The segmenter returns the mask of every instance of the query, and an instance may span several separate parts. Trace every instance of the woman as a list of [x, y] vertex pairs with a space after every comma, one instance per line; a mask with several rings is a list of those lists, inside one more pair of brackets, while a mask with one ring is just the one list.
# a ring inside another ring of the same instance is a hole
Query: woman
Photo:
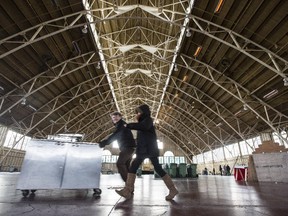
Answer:
[[166, 200], [172, 200], [178, 193], [177, 189], [176, 189], [172, 180], [168, 174], [164, 171], [159, 163], [158, 157], [159, 155], [159, 151], [157, 143], [157, 138], [156, 133], [151, 116], [151, 113], [148, 105], [145, 104], [140, 106], [136, 110], [136, 115], [137, 123], [131, 123], [126, 125], [126, 127], [132, 130], [137, 130], [137, 137], [136, 158], [132, 161], [127, 178], [125, 186], [122, 190], [116, 190], [117, 193], [127, 199], [131, 198], [132, 194], [134, 190], [134, 186], [136, 175], [137, 170], [144, 160], [145, 158], [149, 158], [153, 165], [156, 172], [163, 180], [169, 190], [169, 194], [166, 196]]

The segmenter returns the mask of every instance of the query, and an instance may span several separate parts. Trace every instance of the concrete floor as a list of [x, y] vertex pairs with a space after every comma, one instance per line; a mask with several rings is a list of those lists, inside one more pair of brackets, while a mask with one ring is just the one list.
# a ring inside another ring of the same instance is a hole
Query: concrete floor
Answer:
[[136, 179], [134, 198], [126, 200], [115, 193], [114, 189], [123, 185], [119, 175], [101, 175], [101, 180], [100, 187], [102, 191], [101, 197], [96, 200], [93, 196], [93, 190], [40, 190], [36, 191], [34, 196], [30, 194], [29, 196], [23, 198], [21, 190], [16, 190], [16, 186], [19, 173], [1, 173], [0, 175], [0, 216], [67, 216], [124, 216], [161, 216], [168, 215], [183, 216], [187, 215], [200, 216], [215, 216], [219, 215], [224, 216], [288, 216], [288, 184], [274, 183], [257, 183], [239, 182], [235, 181], [233, 176], [201, 176], [197, 179], [174, 179], [175, 184], [179, 190], [180, 194], [171, 202], [165, 200], [167, 189], [161, 179], [154, 179], [154, 175], [144, 175]]

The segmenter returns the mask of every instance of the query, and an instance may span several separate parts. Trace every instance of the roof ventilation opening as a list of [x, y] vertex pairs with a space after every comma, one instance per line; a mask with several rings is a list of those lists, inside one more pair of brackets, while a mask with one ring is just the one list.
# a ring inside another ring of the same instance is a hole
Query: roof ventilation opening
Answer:
[[230, 59], [226, 58], [223, 58], [220, 63], [222, 67], [223, 65], [224, 68], [228, 68], [229, 67], [231, 63]]
[[52, 57], [50, 53], [46, 54], [43, 54], [41, 57], [44, 62], [47, 63], [52, 60]]

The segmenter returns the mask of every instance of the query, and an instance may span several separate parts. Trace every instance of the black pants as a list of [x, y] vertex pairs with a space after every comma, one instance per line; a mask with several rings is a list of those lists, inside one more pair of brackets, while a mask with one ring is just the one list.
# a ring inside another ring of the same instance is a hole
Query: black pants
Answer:
[[[161, 165], [159, 163], [158, 157], [151, 157], [149, 158], [153, 165], [155, 170], [160, 177], [162, 177], [166, 175], [166, 173], [163, 169]], [[144, 161], [145, 157], [138, 157], [138, 156], [132, 161], [129, 171], [129, 173], [133, 173], [136, 174], [137, 170], [142, 163]]]
[[120, 151], [118, 159], [116, 164], [121, 177], [122, 178], [125, 183], [127, 179], [128, 172], [134, 151], [134, 148], [125, 148]]

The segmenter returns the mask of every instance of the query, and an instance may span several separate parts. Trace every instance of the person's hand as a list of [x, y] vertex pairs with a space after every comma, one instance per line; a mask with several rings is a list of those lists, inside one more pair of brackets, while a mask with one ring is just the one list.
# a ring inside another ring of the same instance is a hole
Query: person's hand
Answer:
[[127, 127], [127, 124], [122, 125], [125, 127]]
[[105, 143], [103, 142], [99, 142], [99, 146], [100, 148], [104, 148], [105, 147]]

